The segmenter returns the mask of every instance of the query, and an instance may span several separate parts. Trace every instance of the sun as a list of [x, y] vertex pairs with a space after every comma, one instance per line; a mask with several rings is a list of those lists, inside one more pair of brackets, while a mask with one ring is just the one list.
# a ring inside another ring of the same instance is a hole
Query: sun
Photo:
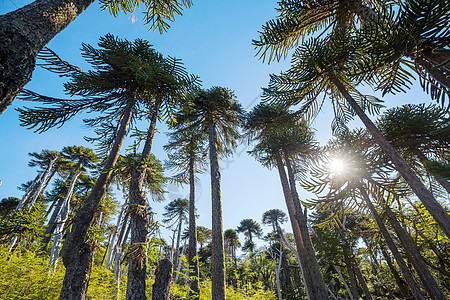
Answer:
[[345, 172], [347, 165], [345, 161], [343, 159], [339, 158], [334, 158], [334, 159], [330, 161], [329, 167], [330, 171], [337, 174], [337, 173], [341, 173]]

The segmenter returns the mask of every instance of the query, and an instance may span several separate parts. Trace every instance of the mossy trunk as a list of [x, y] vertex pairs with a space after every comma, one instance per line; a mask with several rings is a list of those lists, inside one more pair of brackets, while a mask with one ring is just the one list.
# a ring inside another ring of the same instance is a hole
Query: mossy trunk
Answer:
[[145, 281], [146, 277], [148, 230], [150, 225], [148, 207], [146, 199], [144, 195], [143, 185], [146, 175], [145, 163], [149, 160], [156, 127], [157, 117], [158, 119], [161, 101], [158, 99], [155, 104], [149, 127], [145, 141], [144, 147], [139, 161], [135, 161], [135, 164], [132, 169], [130, 184], [130, 196], [129, 200], [130, 214], [130, 226], [131, 230], [129, 263], [128, 270], [128, 276], [126, 298], [128, 300], [142, 300], [146, 299], [145, 290], [146, 286]]
[[57, 34], [64, 29], [95, 0], [37, 0], [28, 5], [6, 14], [0, 16], [0, 114], [3, 113], [26, 84], [30, 81], [35, 65], [38, 52]]

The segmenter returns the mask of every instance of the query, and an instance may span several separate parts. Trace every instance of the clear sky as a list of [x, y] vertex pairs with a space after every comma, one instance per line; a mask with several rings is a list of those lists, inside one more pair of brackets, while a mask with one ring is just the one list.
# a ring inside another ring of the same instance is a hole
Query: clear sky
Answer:
[[[136, 13], [136, 23], [130, 16], [120, 15], [117, 19], [100, 9], [98, 4], [94, 3], [63, 31], [47, 45], [64, 59], [86, 70], [90, 67], [82, 58], [79, 50], [82, 42], [95, 45], [99, 37], [109, 33], [131, 40], [139, 38], [148, 40], [162, 54], [181, 58], [189, 72], [200, 76], [204, 87], [221, 86], [234, 90], [240, 103], [247, 111], [258, 102], [262, 87], [267, 86], [270, 73], [278, 73], [289, 68], [289, 59], [268, 65], [255, 57], [256, 52], [250, 41], [258, 38], [258, 32], [264, 23], [275, 16], [276, 1], [246, 0], [211, 1], [197, 0], [192, 8], [184, 11], [183, 16], [177, 16], [168, 32], [161, 34], [149, 30], [141, 21], [141, 13]], [[0, 179], [4, 181], [0, 189], [0, 199], [10, 196], [21, 197], [22, 193], [16, 187], [35, 177], [36, 170], [27, 166], [30, 152], [39, 152], [43, 149], [61, 150], [65, 146], [74, 145], [95, 146], [84, 141], [83, 136], [93, 136], [93, 132], [84, 127], [82, 122], [83, 116], [78, 116], [58, 129], [52, 129], [42, 134], [37, 134], [20, 126], [15, 108], [27, 105], [22, 101], [17, 100], [0, 117]], [[224, 229], [235, 228], [243, 218], [253, 218], [261, 224], [262, 214], [269, 209], [278, 208], [287, 212], [276, 170], [267, 170], [245, 152], [252, 146], [241, 145], [237, 149], [235, 155], [220, 162], [221, 170]], [[61, 79], [56, 74], [37, 68], [31, 81], [26, 88], [49, 96], [64, 97]], [[197, 190], [198, 224], [211, 228], [211, 210], [209, 173], [200, 176], [200, 182]], [[416, 84], [414, 89], [403, 95], [389, 95], [383, 98], [389, 107], [410, 103], [431, 102]], [[331, 137], [331, 123], [332, 113], [326, 104], [323, 111], [312, 125], [316, 128], [317, 139], [323, 144]], [[153, 153], [163, 161], [167, 157], [162, 148], [166, 144], [165, 126], [161, 125], [153, 146]], [[0, 15], [29, 3], [22, 0], [0, 0]], [[188, 190], [169, 185], [166, 199], [171, 200], [180, 197], [188, 197]], [[157, 214], [156, 219], [160, 219], [166, 203], [150, 203]], [[310, 197], [301, 191], [300, 197]], [[351, 126], [360, 126], [356, 120]], [[371, 90], [365, 89], [366, 93], [374, 94]], [[139, 129], [147, 129], [144, 123]], [[271, 228], [263, 228], [266, 234]]]

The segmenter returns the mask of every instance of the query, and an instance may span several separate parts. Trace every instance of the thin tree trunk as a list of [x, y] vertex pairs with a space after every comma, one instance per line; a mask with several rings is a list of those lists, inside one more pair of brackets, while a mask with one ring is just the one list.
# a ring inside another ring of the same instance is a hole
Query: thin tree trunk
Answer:
[[450, 238], [450, 217], [442, 206], [437, 201], [431, 193], [420, 180], [403, 159], [388, 142], [375, 125], [368, 117], [349, 93], [344, 86], [334, 74], [329, 74], [329, 78], [335, 85], [364, 124], [376, 142], [392, 162], [397, 170], [402, 176], [414, 192], [431, 215], [439, 225], [446, 235]]
[[393, 227], [393, 228], [403, 247], [410, 261], [416, 270], [424, 286], [432, 300], [446, 299], [444, 294], [429, 271], [427, 266], [425, 262], [419, 252], [411, 237], [402, 226], [401, 226], [392, 210], [386, 206], [385, 211], [389, 221]]
[[130, 216], [131, 238], [130, 260], [128, 267], [128, 275], [126, 300], [140, 300], [146, 299], [145, 290], [145, 281], [146, 277], [148, 230], [150, 223], [148, 212], [148, 207], [146, 199], [144, 195], [143, 184], [146, 174], [145, 162], [150, 158], [152, 145], [154, 137], [157, 119], [159, 115], [159, 111], [162, 100], [158, 97], [155, 102], [154, 111], [151, 117], [150, 123], [140, 161], [133, 166], [131, 175], [130, 186]]
[[25, 206], [29, 199], [32, 194], [33, 190], [34, 190], [36, 185], [43, 177], [43, 173], [38, 173], [38, 174], [35, 178], [32, 184], [30, 185], [25, 194], [17, 206], [15, 210], [16, 211], [21, 209]]
[[[124, 218], [125, 207], [127, 206], [127, 202], [128, 198], [127, 199], [123, 205], [119, 215], [118, 218], [117, 223], [114, 229], [113, 233], [111, 237], [110, 246], [108, 254], [106, 261], [106, 268], [110, 268], [112, 264], [115, 252], [116, 246], [116, 237], [120, 226]], [[121, 242], [120, 241], [119, 239], [117, 245]]]
[[220, 175], [217, 148], [217, 139], [215, 125], [212, 121], [209, 127], [209, 149], [211, 177], [212, 209], [212, 256], [211, 263], [212, 271], [211, 269], [212, 285], [212, 299], [217, 300], [225, 300], [226, 296], [225, 285], [225, 264], [224, 251], [223, 230], [222, 209], [222, 205], [220, 181]]
[[[359, 298], [355, 298], [355, 294], [353, 290], [353, 286], [352, 284], [352, 289], [350, 289], [343, 276], [338, 266], [334, 265], [333, 266], [334, 268], [338, 274], [338, 275], [342, 282], [348, 294], [350, 299], [352, 300], [356, 299], [360, 299]], [[354, 283], [356, 284], [356, 279], [353, 280], [355, 281]], [[346, 268], [349, 269], [351, 268]], [[350, 275], [350, 272], [349, 273]], [[356, 294], [357, 296], [357, 293]]]
[[51, 180], [50, 175], [53, 176], [55, 173], [52, 175], [50, 173], [52, 170], [55, 162], [57, 161], [58, 157], [54, 157], [50, 162], [49, 165], [46, 170], [43, 176], [41, 183], [38, 188], [34, 195], [29, 204], [29, 209], [31, 209], [38, 198], [45, 190], [45, 188], [49, 185], [45, 183]]
[[186, 239], [185, 241], [182, 249], [181, 256], [180, 254], [178, 260], [177, 265], [177, 269], [175, 275], [175, 280], [174, 278], [175, 284], [178, 280], [181, 268], [182, 263], [183, 265], [183, 260], [182, 258], [184, 254], [185, 256], [186, 246]]
[[412, 55], [407, 55], [414, 60], [415, 64], [421, 67], [434, 79], [449, 90], [450, 90], [450, 80], [447, 75], [440, 70], [439, 69], [435, 69], [433, 65], [427, 60], [423, 58], [423, 56], [416, 55], [414, 54], [410, 54]]
[[308, 299], [320, 299], [318, 298], [311, 298], [316, 296], [312, 292], [310, 285], [312, 284], [309, 273], [305, 268], [302, 261], [302, 257], [304, 254], [304, 247], [301, 235], [293, 199], [292, 198], [292, 194], [286, 174], [283, 162], [280, 153], [276, 153], [275, 156], [276, 161], [282, 187], [288, 211], [289, 217], [293, 231], [294, 237], [296, 243], [298, 256], [298, 261], [302, 275], [303, 281], [307, 295]]
[[383, 256], [388, 266], [396, 281], [400, 291], [405, 300], [410, 298], [410, 297], [407, 289], [404, 283], [404, 282], [395, 268], [390, 257], [387, 252], [384, 246], [380, 242], [380, 248]]
[[190, 185], [189, 220], [189, 248], [188, 252], [189, 272], [189, 280], [190, 284], [189, 299], [198, 300], [200, 299], [199, 274], [199, 269], [197, 247], [197, 230], [196, 226], [195, 203], [195, 175], [194, 173], [195, 157], [191, 155], [189, 162], [189, 181]]
[[[357, 283], [355, 275], [352, 266], [347, 247], [344, 244], [343, 247], [344, 258], [347, 270], [349, 277], [351, 289], [351, 298], [354, 299], [359, 299], [359, 296]], [[344, 285], [346, 285], [345, 282]]]
[[303, 258], [304, 267], [309, 274], [310, 282], [311, 283], [310, 288], [314, 296], [310, 299], [314, 299], [313, 297], [317, 297], [317, 299], [327, 299], [327, 290], [320, 271], [314, 249], [311, 241], [307, 224], [307, 217], [306, 210], [303, 212], [299, 199], [296, 187], [294, 174], [288, 154], [284, 152], [285, 158], [292, 197], [295, 209], [295, 215], [298, 221], [302, 241], [304, 249]]
[[275, 254], [273, 258], [275, 273], [277, 290], [277, 295], [279, 300], [283, 299], [282, 298], [281, 288], [280, 279], [281, 262], [282, 256], [282, 251], [281, 249], [282, 245], [280, 242], [280, 256], [278, 266], [277, 268], [275, 256]]
[[277, 223], [277, 227], [278, 231], [280, 234], [282, 242], [293, 252], [295, 257], [296, 257], [297, 263], [298, 261], [300, 268], [300, 257], [298, 252], [291, 244], [286, 238], [284, 234], [278, 224]]
[[350, 257], [350, 259], [352, 268], [354, 271], [358, 279], [358, 281], [363, 289], [365, 296], [366, 299], [368, 300], [372, 300], [372, 299], [371, 295], [364, 278], [359, 267], [356, 262], [352, 254]]
[[0, 57], [0, 114], [4, 112], [21, 90], [30, 80], [34, 69], [37, 55], [40, 50], [57, 34], [65, 28], [69, 24], [93, 2], [93, 0], [37, 0], [28, 5], [7, 14], [0, 16]]
[[179, 218], [179, 222], [177, 232], [177, 240], [174, 253], [173, 261], [174, 269], [178, 270], [179, 251], [180, 243], [181, 239], [182, 221], [182, 215], [180, 215]]
[[411, 289], [416, 299], [425, 300], [425, 299], [418, 285], [414, 279], [409, 269], [400, 254], [392, 238], [381, 219], [377, 211], [362, 186], [358, 187], [361, 194], [377, 224], [378, 227], [394, 257], [404, 277]]
[[120, 154], [120, 150], [127, 132], [131, 119], [136, 101], [136, 96], [134, 93], [123, 112], [122, 118], [112, 147], [109, 156], [105, 162], [103, 169], [90, 194], [82, 207], [77, 213], [73, 221], [71, 232], [67, 235], [61, 251], [63, 262], [66, 267], [66, 271], [60, 296], [60, 300], [67, 299], [74, 300], [81, 299], [85, 299], [88, 285], [91, 268], [92, 254], [92, 246], [86, 243], [87, 232], [92, 222], [99, 203], [105, 193], [110, 180], [113, 168]]
[[75, 185], [78, 178], [82, 171], [76, 171], [71, 180], [71, 182], [65, 198], [64, 203], [61, 209], [61, 211], [57, 219], [56, 232], [53, 243], [49, 264], [49, 269], [52, 265], [56, 268], [57, 259], [59, 255], [59, 252], [62, 240], [62, 234], [64, 226], [68, 218], [70, 207], [70, 201], [72, 197]]

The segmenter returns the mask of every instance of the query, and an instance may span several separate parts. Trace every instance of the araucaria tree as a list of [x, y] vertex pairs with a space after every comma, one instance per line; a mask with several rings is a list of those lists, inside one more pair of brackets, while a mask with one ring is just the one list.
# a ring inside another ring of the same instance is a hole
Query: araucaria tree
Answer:
[[[59, 32], [63, 30], [81, 13], [95, 1], [93, 0], [37, 0], [10, 13], [0, 16], [0, 63], [0, 114], [4, 112], [25, 85], [30, 81], [35, 65], [38, 54]], [[101, 0], [102, 6], [115, 16], [120, 12], [133, 13], [136, 5], [143, 4], [147, 10], [144, 19], [145, 23], [150, 24], [152, 29], [157, 27], [161, 33], [169, 27], [167, 20], [173, 20], [175, 14], [181, 14], [181, 10], [185, 7], [191, 7], [192, 0], [185, 0], [153, 1], [149, 3], [142, 1], [131, 1], [123, 0], [119, 1]]]
[[211, 174], [212, 210], [212, 298], [219, 300], [225, 299], [225, 273], [224, 250], [223, 232], [222, 209], [222, 204], [220, 184], [219, 157], [229, 154], [236, 145], [236, 141], [239, 136], [238, 130], [243, 114], [243, 110], [240, 104], [236, 101], [234, 93], [228, 89], [220, 87], [214, 87], [208, 90], [202, 90], [192, 96], [190, 106], [178, 114], [176, 119], [179, 125], [184, 127], [188, 130], [194, 130], [200, 132], [208, 132], [209, 136], [209, 155]]
[[206, 146], [207, 136], [204, 132], [184, 130], [183, 126], [170, 134], [169, 144], [165, 146], [169, 159], [167, 163], [168, 167], [178, 172], [174, 177], [182, 182], [188, 182], [190, 187], [189, 198], [189, 236], [188, 257], [189, 271], [190, 293], [190, 298], [195, 299], [199, 299], [200, 295], [199, 278], [199, 269], [197, 247], [197, 237], [195, 193], [196, 181], [197, 179], [196, 174], [203, 171], [206, 158]]
[[101, 173], [89, 196], [74, 218], [71, 231], [67, 236], [61, 251], [66, 271], [63, 287], [61, 293], [61, 299], [85, 299], [90, 270], [93, 251], [92, 246], [87, 243], [87, 232], [97, 209], [98, 205], [104, 194], [110, 181], [113, 168], [119, 156], [122, 144], [131, 124], [146, 111], [151, 111], [154, 107], [154, 93], [157, 88], [154, 82], [158, 80], [159, 70], [177, 66], [177, 60], [173, 58], [165, 58], [153, 49], [147, 41], [138, 39], [132, 42], [120, 39], [109, 34], [100, 38], [99, 49], [83, 44], [82, 53], [93, 66], [95, 70], [84, 72], [62, 60], [50, 50], [46, 52], [44, 58], [48, 69], [58, 73], [62, 73], [70, 79], [64, 86], [69, 96], [81, 96], [79, 100], [72, 99], [68, 100], [45, 97], [29, 91], [24, 92], [24, 99], [42, 101], [46, 106], [42, 107], [19, 109], [22, 125], [32, 128], [36, 128], [40, 132], [47, 130], [55, 126], [60, 126], [79, 112], [84, 111], [101, 114], [85, 121], [89, 126], [98, 128], [99, 137], [92, 140], [99, 142], [104, 154], [110, 152], [103, 164]]
[[278, 170], [296, 244], [305, 288], [309, 299], [327, 299], [327, 291], [316, 260], [307, 225], [307, 211], [303, 209], [299, 201], [295, 180], [295, 174], [299, 172], [303, 166], [313, 159], [318, 149], [311, 130], [303, 122], [299, 122], [298, 117], [281, 106], [260, 104], [247, 114], [244, 126], [247, 138], [257, 143], [250, 153], [265, 166], [270, 167], [276, 166]]

